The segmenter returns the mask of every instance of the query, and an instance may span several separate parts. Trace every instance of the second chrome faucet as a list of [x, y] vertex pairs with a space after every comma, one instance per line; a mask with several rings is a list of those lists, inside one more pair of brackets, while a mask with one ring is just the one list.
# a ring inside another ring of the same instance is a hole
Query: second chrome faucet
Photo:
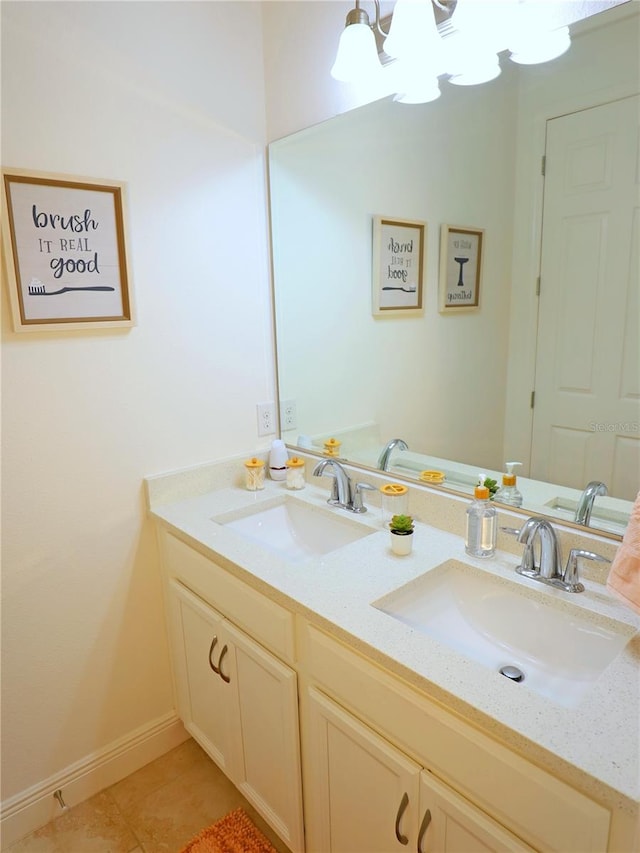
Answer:
[[[515, 570], [521, 575], [550, 585], [568, 592], [582, 592], [585, 588], [579, 579], [578, 560], [583, 558], [601, 562], [610, 562], [607, 558], [592, 552], [581, 549], [571, 549], [565, 568], [562, 568], [561, 550], [554, 528], [548, 520], [535, 516], [528, 519], [520, 530], [513, 531], [524, 546], [522, 562]], [[536, 551], [539, 551], [539, 561], [536, 565]]]

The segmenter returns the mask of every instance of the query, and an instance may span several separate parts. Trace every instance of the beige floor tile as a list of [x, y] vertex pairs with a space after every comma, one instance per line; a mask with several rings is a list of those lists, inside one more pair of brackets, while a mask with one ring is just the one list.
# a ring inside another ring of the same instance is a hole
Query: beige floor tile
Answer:
[[70, 810], [46, 826], [6, 849], [1, 853], [176, 853], [197, 834], [230, 811], [242, 807], [262, 832], [281, 853], [288, 853], [288, 849], [275, 833], [195, 741], [189, 740], [112, 787]]
[[125, 815], [148, 795], [169, 782], [173, 781], [189, 769], [202, 763], [210, 761], [209, 757], [191, 737], [185, 742], [149, 764], [107, 789]]
[[208, 760], [195, 765], [176, 778], [141, 799], [127, 811], [127, 819], [146, 853], [175, 853], [203, 829], [233, 809], [245, 804], [244, 798], [213, 763]]
[[45, 826], [8, 848], [4, 853], [130, 853], [139, 849], [139, 842], [127, 824], [114, 801], [106, 792], [102, 792], [71, 809]]

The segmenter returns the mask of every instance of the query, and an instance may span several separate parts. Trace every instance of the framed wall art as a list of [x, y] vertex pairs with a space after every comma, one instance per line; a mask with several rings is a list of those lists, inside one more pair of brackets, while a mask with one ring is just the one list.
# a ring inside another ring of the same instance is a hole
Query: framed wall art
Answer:
[[441, 230], [440, 267], [440, 288], [439, 311], [443, 313], [478, 310], [480, 303], [484, 230], [480, 229], [447, 225], [442, 225]]
[[393, 219], [377, 216], [373, 218], [372, 309], [374, 315], [409, 314], [423, 311], [423, 283], [425, 266], [426, 222]]
[[124, 184], [17, 170], [2, 169], [4, 266], [12, 311], [14, 330], [19, 331], [45, 331], [130, 326], [134, 323], [126, 259], [124, 209]]

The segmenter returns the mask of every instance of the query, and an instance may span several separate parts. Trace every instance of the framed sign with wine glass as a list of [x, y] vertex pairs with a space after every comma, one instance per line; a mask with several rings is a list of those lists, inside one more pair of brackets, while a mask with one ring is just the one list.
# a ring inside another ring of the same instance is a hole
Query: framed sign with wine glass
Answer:
[[452, 313], [462, 311], [478, 310], [480, 306], [480, 295], [482, 268], [484, 230], [475, 228], [442, 225], [441, 230], [440, 265], [440, 290], [439, 309], [440, 313]]

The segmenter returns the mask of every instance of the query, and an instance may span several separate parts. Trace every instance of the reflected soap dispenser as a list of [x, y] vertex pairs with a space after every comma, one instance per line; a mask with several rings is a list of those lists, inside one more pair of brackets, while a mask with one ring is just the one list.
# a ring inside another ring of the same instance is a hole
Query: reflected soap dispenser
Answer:
[[523, 463], [515, 462], [505, 462], [506, 471], [503, 476], [503, 486], [495, 493], [494, 501], [516, 507], [521, 507], [523, 502], [523, 497], [516, 485], [516, 476], [513, 472], [514, 466], [519, 466]]
[[465, 548], [466, 553], [475, 557], [491, 557], [495, 554], [497, 538], [497, 513], [496, 509], [489, 500], [489, 490], [484, 484], [485, 476], [482, 472], [479, 476], [479, 481], [474, 490], [474, 499], [467, 509], [466, 525]]

